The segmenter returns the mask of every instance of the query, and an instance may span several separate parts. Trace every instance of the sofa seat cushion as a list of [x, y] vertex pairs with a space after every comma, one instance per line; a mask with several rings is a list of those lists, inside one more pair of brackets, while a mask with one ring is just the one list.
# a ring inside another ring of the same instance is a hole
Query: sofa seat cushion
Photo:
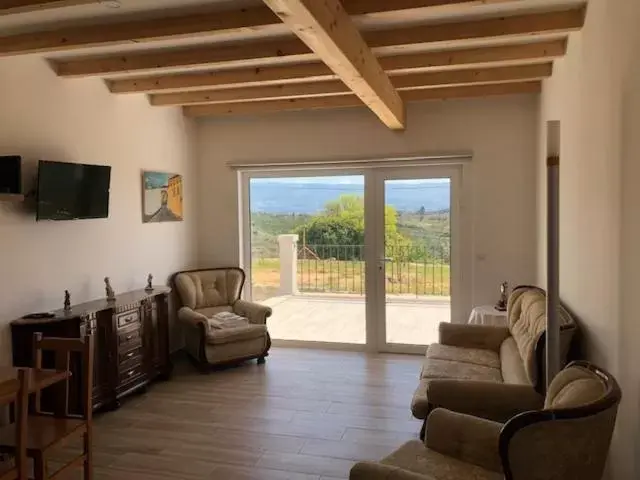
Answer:
[[398, 467], [404, 470], [423, 475], [429, 480], [503, 480], [503, 474], [491, 471], [456, 459], [439, 453], [433, 450], [426, 448], [422, 442], [415, 440], [406, 443], [390, 455], [381, 461], [382, 464]]
[[211, 329], [206, 339], [208, 344], [213, 345], [225, 344], [229, 343], [245, 341], [267, 336], [267, 329], [265, 325], [255, 325], [251, 324], [246, 326], [216, 329]]
[[426, 355], [427, 361], [430, 359], [453, 361], [488, 367], [496, 369], [500, 369], [501, 365], [499, 354], [493, 351], [484, 349], [467, 348], [440, 344], [432, 344], [428, 347]]
[[531, 385], [531, 383], [525, 369], [516, 341], [513, 337], [508, 337], [502, 344], [500, 348], [500, 367], [504, 383], [511, 384], [516, 384]]
[[445, 378], [463, 380], [500, 382], [503, 381], [500, 369], [483, 365], [479, 365], [471, 363], [433, 358], [427, 358], [422, 370], [422, 379]]

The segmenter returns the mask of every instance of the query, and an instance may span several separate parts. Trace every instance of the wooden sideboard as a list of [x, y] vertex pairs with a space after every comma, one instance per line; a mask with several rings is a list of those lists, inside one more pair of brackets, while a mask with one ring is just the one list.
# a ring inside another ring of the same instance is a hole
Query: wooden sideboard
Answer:
[[[116, 296], [115, 301], [99, 300], [72, 306], [71, 311], [60, 310], [53, 312], [54, 317], [43, 319], [21, 318], [11, 323], [14, 366], [31, 366], [33, 357], [33, 333], [40, 332], [46, 337], [81, 337], [87, 334], [95, 336], [93, 400], [94, 410], [118, 408], [120, 398], [143, 388], [155, 379], [167, 379], [171, 371], [169, 344], [169, 295], [171, 290], [167, 287], [154, 287], [153, 291], [138, 290]], [[70, 408], [77, 411], [79, 407], [79, 385], [71, 381], [72, 396]], [[73, 379], [81, 380], [79, 359], [72, 359], [71, 371]], [[43, 362], [45, 367], [53, 367], [54, 360], [45, 356]], [[47, 399], [44, 391], [42, 400], [45, 404]]]

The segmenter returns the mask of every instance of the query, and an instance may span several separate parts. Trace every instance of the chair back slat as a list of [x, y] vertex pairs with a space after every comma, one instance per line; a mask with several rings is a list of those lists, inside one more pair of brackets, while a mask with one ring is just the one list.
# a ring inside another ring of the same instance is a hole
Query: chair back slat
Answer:
[[[43, 338], [41, 333], [35, 333], [34, 338], [34, 367], [42, 368], [43, 352], [50, 352], [54, 354], [55, 369], [69, 371], [78, 362], [72, 360], [75, 358], [80, 360], [81, 374], [80, 378], [82, 418], [86, 420], [92, 418], [93, 360], [94, 339], [92, 335], [87, 335], [82, 338]], [[59, 382], [51, 387], [54, 393], [53, 412], [54, 416], [68, 417], [75, 416], [70, 414], [69, 402], [71, 393], [71, 378], [67, 378], [64, 382]], [[39, 390], [36, 394], [36, 412], [43, 413], [41, 409], [41, 394]]]

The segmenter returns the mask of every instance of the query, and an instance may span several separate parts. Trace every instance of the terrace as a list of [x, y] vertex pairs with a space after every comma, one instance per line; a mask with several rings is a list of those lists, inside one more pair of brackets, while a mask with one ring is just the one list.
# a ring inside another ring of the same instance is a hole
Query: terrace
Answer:
[[[354, 344], [364, 344], [366, 339], [365, 284], [365, 264], [363, 260], [364, 246], [327, 246], [305, 245], [292, 248], [280, 248], [280, 258], [261, 258], [255, 255], [252, 267], [252, 293], [254, 299], [273, 308], [273, 315], [269, 322], [270, 335], [276, 340]], [[441, 259], [435, 260], [422, 247], [388, 248], [386, 263], [386, 340], [389, 344], [412, 345], [426, 345], [437, 340], [439, 323], [450, 321], [450, 267]], [[295, 241], [292, 235], [282, 235], [280, 241]], [[293, 257], [287, 257], [286, 252], [294, 252]]]

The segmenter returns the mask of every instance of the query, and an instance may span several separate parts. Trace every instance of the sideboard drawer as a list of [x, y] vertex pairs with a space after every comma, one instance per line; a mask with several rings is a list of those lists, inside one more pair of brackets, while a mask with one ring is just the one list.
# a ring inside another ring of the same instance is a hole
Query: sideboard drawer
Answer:
[[141, 333], [140, 329], [133, 329], [127, 331], [118, 333], [118, 343], [119, 347], [121, 347], [128, 343], [141, 342]]
[[135, 360], [139, 362], [134, 365], [140, 364], [143, 354], [143, 349], [141, 345], [139, 345], [129, 351], [126, 351], [119, 353], [119, 367], [122, 369], [126, 369], [126, 366], [132, 366]]
[[132, 325], [140, 324], [140, 315], [138, 310], [136, 310], [120, 314], [116, 318], [117, 324], [117, 328], [120, 329], [125, 328]]

